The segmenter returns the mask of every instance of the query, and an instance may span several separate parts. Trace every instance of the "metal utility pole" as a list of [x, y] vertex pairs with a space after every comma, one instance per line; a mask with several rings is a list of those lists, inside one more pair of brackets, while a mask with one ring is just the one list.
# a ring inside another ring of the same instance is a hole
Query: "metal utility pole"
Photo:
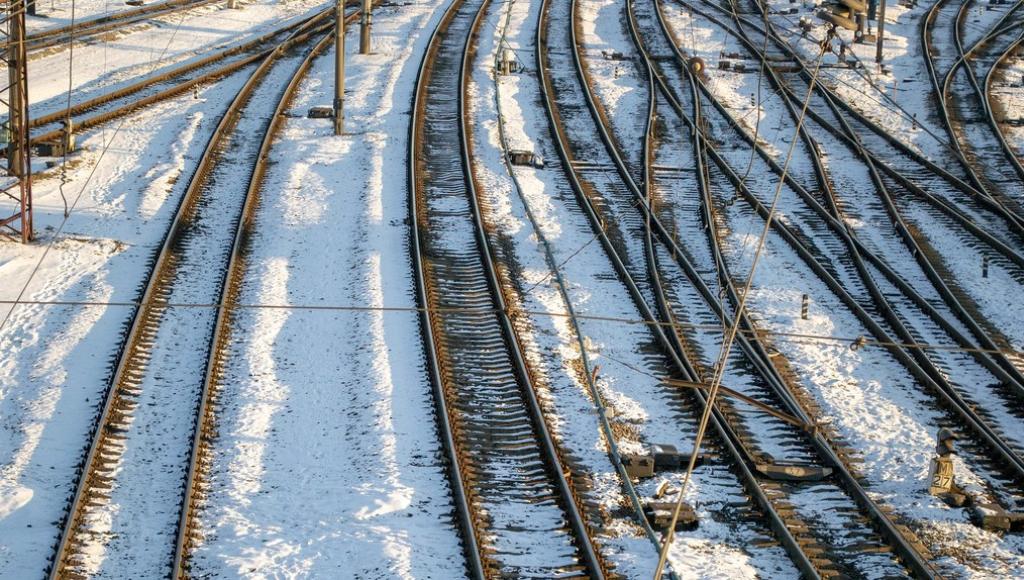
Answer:
[[360, 54], [366, 55], [370, 53], [370, 42], [372, 15], [371, 0], [362, 0], [362, 13], [360, 35]]
[[884, 29], [886, 6], [886, 0], [880, 0], [880, 9], [878, 17], [877, 34], [876, 63], [881, 63], [883, 60], [883, 49]]
[[31, 173], [28, 126], [27, 59], [25, 44], [25, 0], [13, 0], [7, 3], [0, 29], [0, 65], [6, 65], [8, 72], [8, 84], [0, 90], [0, 113], [7, 112], [7, 118], [0, 127], [1, 137], [6, 143], [7, 167], [6, 176], [0, 177], [0, 198], [14, 200], [17, 209], [13, 215], [0, 216], [0, 229], [9, 231], [20, 237], [22, 242], [28, 243], [33, 238], [32, 217]]
[[335, 71], [335, 94], [333, 106], [334, 110], [334, 135], [343, 135], [344, 127], [344, 87], [345, 65], [345, 49], [344, 45], [345, 35], [344, 0], [337, 0], [336, 9], [335, 46], [336, 50]]

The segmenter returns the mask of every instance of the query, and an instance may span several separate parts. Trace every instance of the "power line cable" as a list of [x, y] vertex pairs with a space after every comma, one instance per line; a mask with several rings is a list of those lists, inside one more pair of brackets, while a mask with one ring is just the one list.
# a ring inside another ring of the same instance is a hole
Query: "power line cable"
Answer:
[[684, 501], [685, 491], [696, 465], [699, 452], [714, 406], [729, 355], [743, 319], [747, 300], [752, 286], [755, 273], [771, 230], [771, 225], [795, 148], [805, 118], [820, 66], [831, 43], [834, 28], [822, 43], [808, 89], [808, 94], [796, 126], [773, 198], [742, 293], [740, 295], [734, 321], [727, 334], [722, 346], [708, 394], [707, 402], [699, 425], [689, 463], [678, 492], [678, 497], [672, 517], [667, 529], [653, 580], [660, 580], [674, 539], [674, 532]]

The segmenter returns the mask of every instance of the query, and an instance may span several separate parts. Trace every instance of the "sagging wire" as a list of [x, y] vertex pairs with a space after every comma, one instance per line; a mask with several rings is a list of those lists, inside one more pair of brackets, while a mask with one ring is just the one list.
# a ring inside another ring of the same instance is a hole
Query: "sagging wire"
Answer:
[[[244, 303], [240, 304], [143, 301], [30, 300], [7, 299], [0, 301], [0, 305], [27, 305], [49, 307], [98, 307], [102, 308], [117, 307], [137, 308], [153, 306], [170, 309], [213, 309], [260, 310], [323, 311], [330, 312], [392, 312], [425, 313], [425, 309], [418, 307], [394, 306], [367, 306], [359, 305]], [[813, 344], [832, 343], [847, 346], [852, 352], [871, 347], [1001, 355], [1024, 358], [1024, 351], [1011, 348], [994, 349], [932, 343], [908, 343], [870, 339], [863, 335], [849, 337], [778, 331], [763, 329], [739, 329], [738, 334], [756, 339], [772, 338], [795, 344]], [[728, 330], [724, 325], [680, 322], [667, 322], [648, 319], [637, 319], [596, 314], [575, 314], [578, 319], [605, 323], [665, 328], [680, 330]], [[490, 308], [432, 307], [431, 312], [488, 315], [502, 313], [500, 309]], [[519, 309], [517, 313], [540, 317], [567, 318], [571, 316], [569, 312], [536, 311], [528, 309]]]
[[[67, 224], [71, 213], [75, 208], [94, 177], [99, 166], [128, 117], [124, 117], [117, 125], [109, 141], [105, 143], [89, 174], [59, 226], [53, 234], [18, 294], [16, 299], [6, 313], [0, 324], [0, 332], [8, 324], [18, 304], [27, 303], [22, 300], [30, 285], [40, 270], [41, 266], [56, 243]], [[162, 62], [180, 29], [188, 12], [182, 12], [168, 41], [157, 59], [150, 61], [151, 66], [148, 72], [152, 72]]]
[[721, 384], [728, 357], [742, 321], [747, 299], [750, 293], [757, 268], [771, 230], [771, 226], [784, 183], [803, 124], [821, 65], [835, 35], [835, 30], [832, 26], [822, 42], [808, 89], [808, 94], [788, 149], [782, 173], [779, 179], [773, 198], [742, 293], [740, 294], [734, 322], [729, 329], [721, 348], [704, 409], [695, 439], [694, 448], [678, 492], [678, 497], [673, 514], [665, 533], [665, 539], [659, 554], [659, 560], [654, 575], [654, 580], [660, 580], [666, 564], [669, 550], [673, 542], [675, 528], [683, 506], [686, 488], [693, 474], [699, 453]]

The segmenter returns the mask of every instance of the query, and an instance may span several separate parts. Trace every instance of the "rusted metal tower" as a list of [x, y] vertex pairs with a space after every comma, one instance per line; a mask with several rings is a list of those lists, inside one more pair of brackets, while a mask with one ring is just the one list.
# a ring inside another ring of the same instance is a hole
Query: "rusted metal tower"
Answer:
[[[31, 169], [28, 122], [27, 69], [25, 14], [26, 0], [0, 0], [3, 21], [0, 25], [0, 64], [6, 66], [8, 73], [6, 86], [0, 89], [0, 115], [3, 119], [0, 129], [0, 139], [4, 140], [7, 161], [6, 174], [0, 177], [1, 198], [6, 201], [14, 200], [14, 214], [8, 215], [6, 210], [0, 216], [0, 232], [12, 233], [26, 243], [33, 238], [32, 217]], [[2, 207], [7, 208], [11, 205], [4, 203]]]

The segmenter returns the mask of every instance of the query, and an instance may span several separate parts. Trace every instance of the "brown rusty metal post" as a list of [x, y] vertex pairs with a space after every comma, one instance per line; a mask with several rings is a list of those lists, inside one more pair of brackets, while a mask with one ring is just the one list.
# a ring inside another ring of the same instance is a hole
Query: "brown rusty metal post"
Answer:
[[883, 60], [883, 48], [884, 30], [886, 7], [886, 0], [880, 0], [880, 7], [878, 15], [877, 34], [876, 57], [876, 63], [881, 63]]
[[20, 237], [22, 242], [30, 242], [33, 236], [32, 218], [31, 165], [29, 146], [27, 81], [25, 37], [25, 0], [14, 0], [8, 4], [0, 32], [3, 43], [0, 52], [0, 64], [6, 65], [8, 72], [8, 85], [0, 89], [0, 95], [6, 94], [6, 101], [0, 96], [0, 104], [7, 112], [7, 121], [2, 127], [3, 136], [7, 142], [6, 149], [8, 161], [7, 176], [2, 185], [2, 196], [16, 202], [17, 210], [10, 216], [0, 216], [0, 228], [11, 232]]
[[362, 13], [360, 33], [360, 54], [366, 55], [370, 53], [371, 49], [371, 35], [372, 13], [371, 0], [362, 0]]
[[345, 49], [344, 45], [345, 35], [344, 0], [337, 0], [336, 7], [335, 46], [336, 51], [335, 68], [335, 94], [333, 106], [334, 111], [334, 135], [343, 135], [344, 127], [344, 87], [345, 65]]

